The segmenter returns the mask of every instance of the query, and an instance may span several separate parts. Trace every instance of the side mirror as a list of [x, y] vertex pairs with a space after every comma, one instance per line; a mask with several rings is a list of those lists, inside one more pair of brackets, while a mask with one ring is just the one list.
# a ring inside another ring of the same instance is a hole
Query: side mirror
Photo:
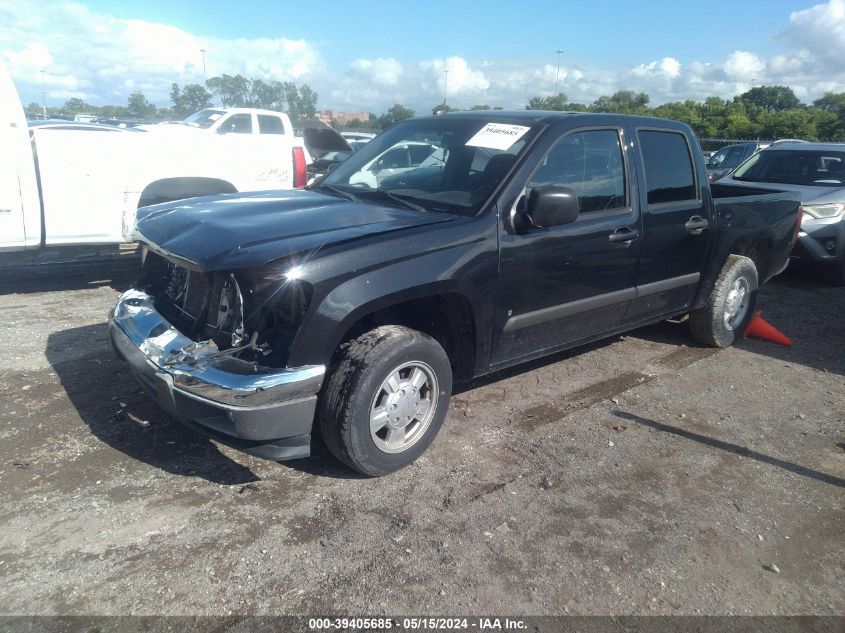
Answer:
[[533, 188], [527, 200], [526, 211], [533, 226], [540, 227], [548, 227], [568, 224], [576, 221], [579, 214], [579, 204], [577, 195], [574, 190], [568, 187], [556, 185], [546, 185]]
[[227, 130], [222, 126], [221, 126], [217, 128], [217, 134], [226, 134], [227, 132]]

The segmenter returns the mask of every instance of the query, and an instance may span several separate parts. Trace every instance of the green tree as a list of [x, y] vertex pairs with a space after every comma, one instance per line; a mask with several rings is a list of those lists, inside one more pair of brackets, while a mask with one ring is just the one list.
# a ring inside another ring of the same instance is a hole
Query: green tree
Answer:
[[206, 87], [212, 94], [220, 98], [221, 102], [224, 107], [246, 107], [249, 99], [250, 85], [250, 81], [241, 75], [234, 75], [223, 74], [222, 76], [209, 78], [206, 82]]
[[453, 107], [446, 104], [437, 104], [432, 109], [432, 114], [435, 115], [442, 114], [459, 111], [459, 109]]
[[187, 84], [182, 91], [181, 99], [179, 103], [181, 113], [183, 113], [187, 116], [205, 108], [212, 107], [212, 95], [202, 86], [198, 84]]
[[307, 84], [304, 84], [298, 89], [299, 97], [298, 109], [301, 116], [308, 119], [313, 119], [316, 115], [316, 106], [318, 98], [318, 94], [310, 88]]
[[386, 129], [399, 122], [414, 117], [414, 111], [398, 103], [392, 106], [387, 112], [377, 117], [376, 122], [381, 129]]
[[63, 110], [72, 113], [80, 113], [85, 112], [91, 109], [91, 106], [87, 105], [82, 99], [78, 98], [71, 98], [64, 103]]
[[762, 86], [753, 88], [739, 96], [737, 99], [751, 106], [756, 107], [768, 112], [777, 112], [797, 108], [801, 105], [800, 101], [789, 86]]
[[845, 140], [845, 93], [839, 93], [827, 92], [824, 96], [818, 99], [813, 102], [813, 108], [826, 114], [817, 123], [817, 127], [820, 138], [841, 142]]
[[171, 87], [170, 96], [173, 107], [166, 112], [161, 111], [162, 118], [171, 116], [180, 119], [184, 118], [204, 108], [212, 106], [211, 95], [203, 86], [196, 84], [187, 84], [182, 90], [177, 83], [173, 83]]
[[130, 117], [141, 119], [147, 119], [154, 118], [156, 113], [156, 107], [146, 99], [142, 91], [134, 91], [129, 97], [128, 102], [127, 112]]
[[628, 114], [644, 114], [648, 113], [649, 108], [647, 107], [650, 100], [650, 96], [642, 92], [638, 93], [627, 90], [621, 90], [608, 97], [603, 95], [590, 106], [590, 110], [594, 112], [606, 112]]
[[564, 111], [567, 104], [567, 96], [563, 93], [558, 93], [557, 95], [546, 97], [541, 97], [537, 96], [531, 98], [526, 106], [526, 110], [537, 110]]

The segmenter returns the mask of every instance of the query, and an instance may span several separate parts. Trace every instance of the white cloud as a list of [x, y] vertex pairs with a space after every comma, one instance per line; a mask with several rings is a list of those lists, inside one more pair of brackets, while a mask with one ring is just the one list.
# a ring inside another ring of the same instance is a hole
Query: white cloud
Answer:
[[170, 84], [203, 82], [203, 59], [200, 49], [204, 49], [208, 77], [225, 73], [309, 84], [320, 96], [317, 107], [382, 112], [398, 101], [424, 114], [443, 100], [445, 88], [450, 106], [465, 107], [480, 104], [522, 109], [528, 97], [553, 95], [556, 88], [574, 102], [588, 103], [621, 89], [648, 92], [652, 105], [683, 99], [701, 100], [712, 95], [728, 99], [756, 85], [788, 84], [802, 100], [809, 101], [828, 91], [845, 91], [845, 0], [829, 0], [792, 13], [780, 33], [773, 35], [783, 48], [767, 58], [748, 45], [721, 58], [699, 57], [686, 58], [669, 49], [660, 58], [627, 60], [620, 65], [602, 65], [564, 55], [561, 65], [529, 59], [514, 60], [486, 55], [478, 60], [456, 55], [410, 60], [397, 56], [367, 57], [353, 49], [346, 60], [333, 69], [326, 66], [316, 43], [298, 38], [212, 38], [170, 24], [139, 19], [121, 19], [70, 1], [44, 0], [40, 3], [0, 0], [0, 58], [9, 68], [25, 100], [41, 101], [42, 81], [50, 103], [59, 104], [74, 95], [96, 104], [123, 104], [132, 90], [143, 90], [147, 98], [160, 105], [167, 105]]
[[647, 64], [642, 64], [634, 68], [632, 71], [634, 75], [644, 77], [644, 76], [661, 75], [670, 78], [674, 78], [680, 76], [681, 65], [679, 61], [671, 57], [666, 57], [657, 61], [653, 61]]
[[490, 82], [482, 71], [472, 69], [467, 61], [461, 57], [454, 56], [444, 59], [436, 59], [420, 62], [419, 67], [425, 76], [427, 86], [436, 85], [439, 89], [440, 93], [454, 96], [464, 94], [477, 94], [481, 96], [490, 86]]
[[830, 0], [825, 4], [819, 4], [807, 9], [794, 12], [790, 15], [789, 25], [781, 34], [781, 38], [797, 49], [811, 53], [816, 59], [824, 62], [828, 68], [842, 74], [845, 56], [845, 0]]
[[376, 59], [357, 59], [351, 63], [352, 72], [358, 77], [366, 81], [369, 81], [382, 86], [393, 86], [397, 85], [404, 71], [402, 64], [393, 58], [378, 58]]
[[723, 69], [728, 78], [738, 80], [748, 80], [757, 79], [765, 68], [765, 63], [756, 55], [750, 52], [744, 51], [735, 51], [728, 56], [723, 65]]
[[8, 3], [0, 0], [0, 49], [5, 49], [0, 56], [24, 91], [40, 93], [42, 78], [49, 97], [57, 101], [71, 93], [96, 103], [115, 103], [115, 95], [119, 95], [118, 103], [125, 103], [131, 89], [143, 89], [150, 100], [163, 105], [167, 103], [170, 83], [203, 83], [203, 57], [200, 50], [204, 48], [208, 77], [224, 73], [278, 80], [300, 80], [321, 68], [320, 56], [312, 43], [301, 39], [275, 38], [219, 38], [203, 37], [172, 25], [136, 19], [119, 19], [72, 2]]

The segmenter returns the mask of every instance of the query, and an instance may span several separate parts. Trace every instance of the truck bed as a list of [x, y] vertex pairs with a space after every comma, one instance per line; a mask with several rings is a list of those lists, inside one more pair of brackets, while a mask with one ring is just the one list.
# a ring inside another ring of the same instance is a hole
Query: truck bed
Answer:
[[[796, 222], [800, 222], [799, 208], [801, 203], [801, 192], [751, 186], [713, 183], [710, 187], [713, 203], [717, 233], [721, 236], [717, 243], [721, 246], [746, 242], [751, 246], [749, 252], [756, 253], [755, 262], [758, 266], [759, 280], [761, 284], [782, 271], [786, 267], [793, 244]], [[714, 261], [723, 261], [727, 253], [717, 256]]]

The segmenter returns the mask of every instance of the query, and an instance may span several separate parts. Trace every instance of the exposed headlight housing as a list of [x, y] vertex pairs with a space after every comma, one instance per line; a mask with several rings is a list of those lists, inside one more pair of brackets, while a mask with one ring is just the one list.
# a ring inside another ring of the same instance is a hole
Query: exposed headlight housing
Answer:
[[829, 204], [804, 204], [803, 206], [805, 214], [817, 219], [838, 217], [845, 211], [845, 203], [833, 203]]

